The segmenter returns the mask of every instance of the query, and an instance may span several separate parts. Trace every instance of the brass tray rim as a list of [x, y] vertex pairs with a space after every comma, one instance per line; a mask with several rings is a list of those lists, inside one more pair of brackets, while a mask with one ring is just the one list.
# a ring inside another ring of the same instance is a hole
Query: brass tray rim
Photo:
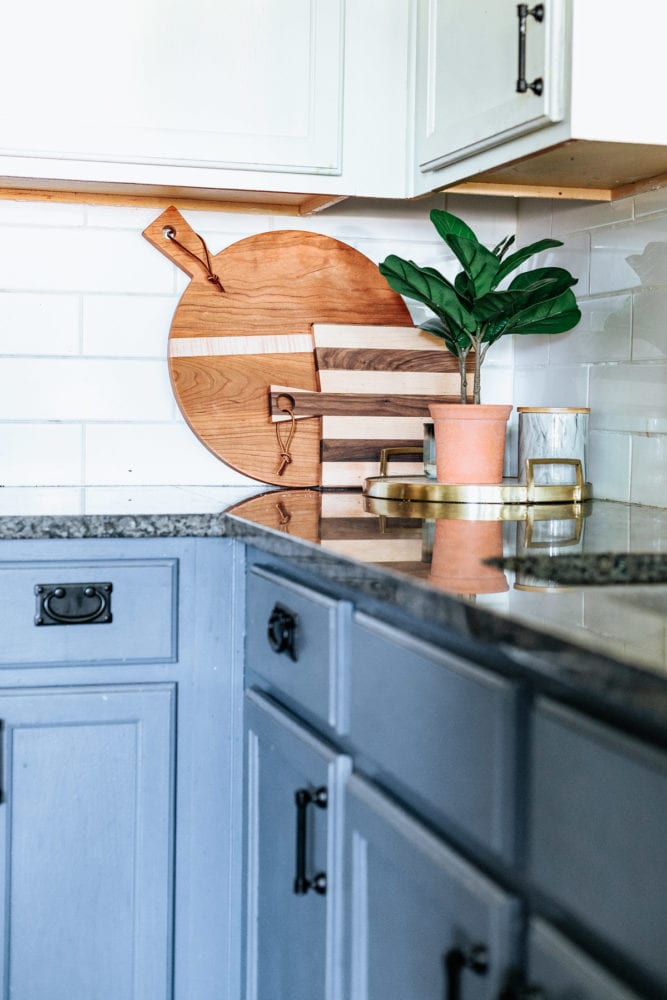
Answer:
[[418, 477], [384, 476], [367, 478], [364, 482], [363, 493], [367, 496], [377, 499], [441, 503], [528, 504], [548, 504], [577, 503], [592, 499], [592, 487], [590, 483], [538, 485], [533, 482], [526, 484], [507, 478], [497, 484], [463, 484], [441, 483], [424, 476]]

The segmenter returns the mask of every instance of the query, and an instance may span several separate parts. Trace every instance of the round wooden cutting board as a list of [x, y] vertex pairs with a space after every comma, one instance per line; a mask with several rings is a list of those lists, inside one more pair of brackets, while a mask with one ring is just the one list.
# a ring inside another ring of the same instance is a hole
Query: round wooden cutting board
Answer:
[[265, 483], [295, 488], [321, 485], [320, 453], [321, 423], [319, 416], [297, 421], [289, 450], [292, 459], [279, 475], [282, 451], [275, 432], [278, 425], [284, 440], [289, 431], [289, 422], [276, 425], [270, 418], [269, 386], [280, 385], [317, 391], [319, 387], [311, 331], [312, 323], [412, 326], [413, 322], [402, 297], [391, 290], [374, 263], [354, 248], [332, 238], [310, 232], [289, 230], [262, 233], [236, 242], [210, 258], [210, 270], [218, 277], [224, 292], [207, 271], [205, 245], [173, 206], [156, 219], [142, 235], [192, 277], [176, 309], [169, 334], [169, 367], [175, 398], [190, 428], [217, 457], [241, 473]]

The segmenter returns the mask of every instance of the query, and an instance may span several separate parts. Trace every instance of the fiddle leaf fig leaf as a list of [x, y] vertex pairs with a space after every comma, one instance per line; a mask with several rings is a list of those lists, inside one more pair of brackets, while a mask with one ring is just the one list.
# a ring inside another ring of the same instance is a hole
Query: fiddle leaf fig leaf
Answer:
[[516, 240], [513, 235], [505, 237], [491, 251], [482, 245], [470, 227], [460, 219], [445, 211], [433, 209], [429, 217], [440, 236], [461, 264], [462, 269], [451, 282], [434, 268], [419, 265], [390, 254], [378, 268], [394, 291], [425, 304], [435, 315], [420, 326], [441, 339], [446, 347], [458, 359], [462, 380], [464, 376], [464, 359], [474, 346], [475, 374], [474, 402], [479, 402], [480, 368], [486, 354], [481, 345], [489, 346], [506, 334], [556, 334], [572, 329], [581, 317], [572, 288], [578, 281], [566, 269], [558, 267], [540, 267], [518, 273], [507, 287], [499, 290], [497, 286], [531, 257], [544, 251], [562, 246], [562, 241], [549, 238], [537, 241], [507, 255]]
[[441, 238], [448, 244], [451, 235], [478, 243], [479, 241], [471, 228], [459, 218], [443, 210], [433, 209], [430, 213], [430, 219]]
[[552, 334], [565, 332], [571, 329], [579, 322], [581, 314], [574, 295], [570, 288], [566, 291], [548, 300], [530, 305], [525, 309], [518, 312], [508, 319], [504, 332], [516, 334]]
[[465, 273], [469, 280], [471, 293], [475, 299], [482, 297], [493, 288], [496, 283], [496, 276], [501, 263], [495, 255], [476, 240], [463, 239], [451, 234], [447, 240], [448, 244], [454, 252], [462, 265]]
[[454, 288], [443, 276], [432, 270], [426, 272], [411, 261], [406, 261], [396, 255], [390, 255], [379, 266], [380, 273], [384, 276], [393, 290], [426, 304], [438, 315], [443, 313], [459, 326], [471, 331], [475, 329], [475, 318], [460, 300]]
[[510, 273], [531, 257], [548, 249], [558, 247], [563, 245], [561, 241], [550, 239], [543, 239], [519, 250], [512, 254], [504, 260], [498, 270], [496, 277], [496, 284], [498, 284]]

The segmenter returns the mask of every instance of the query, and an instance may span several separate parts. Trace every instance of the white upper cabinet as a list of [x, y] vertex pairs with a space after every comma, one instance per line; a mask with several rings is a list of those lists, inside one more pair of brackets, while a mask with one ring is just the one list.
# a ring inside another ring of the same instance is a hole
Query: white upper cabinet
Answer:
[[[565, 103], [564, 44], [565, 40], [564, 5], [556, 0], [533, 6], [500, 0], [479, 0], [463, 4], [424, 0], [419, 5], [419, 55], [417, 69], [419, 102], [417, 110], [417, 154], [420, 171], [427, 173], [563, 119]], [[519, 60], [519, 39], [522, 56]]]
[[608, 198], [624, 196], [641, 184], [653, 185], [667, 173], [667, 119], [658, 107], [659, 95], [664, 92], [664, 58], [659, 28], [664, 0], [639, 0], [631, 7], [606, 0], [546, 0], [542, 3], [519, 4], [512, 0], [417, 0], [414, 194], [464, 184], [460, 190], [537, 194]]
[[[275, 0], [118, 0], [111, 6], [92, 5], [86, 0], [63, 0], [58, 4], [37, 0], [37, 5], [11, 4], [5, 13], [0, 51], [0, 85], [5, 96], [0, 113], [0, 176], [9, 187], [13, 178], [76, 182], [178, 186], [187, 188], [361, 194], [398, 193], [405, 189], [404, 139], [407, 116], [408, 50], [408, 10], [400, 0], [290, 0], [286, 3]], [[382, 176], [371, 162], [370, 149], [383, 160]]]

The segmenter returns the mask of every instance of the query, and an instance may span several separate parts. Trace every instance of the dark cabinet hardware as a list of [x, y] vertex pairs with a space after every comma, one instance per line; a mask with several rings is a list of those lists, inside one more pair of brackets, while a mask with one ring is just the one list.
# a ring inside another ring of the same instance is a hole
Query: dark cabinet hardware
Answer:
[[488, 972], [489, 965], [488, 956], [488, 949], [483, 945], [478, 944], [466, 949], [456, 947], [449, 950], [445, 956], [445, 964], [447, 987], [446, 1000], [461, 1000], [461, 981], [464, 970], [469, 970], [480, 977]]
[[296, 662], [297, 658], [296, 644], [297, 617], [292, 611], [277, 603], [273, 609], [269, 618], [267, 629], [267, 637], [271, 649], [278, 654], [286, 652], [291, 659]]
[[518, 75], [516, 89], [517, 93], [524, 93], [529, 89], [537, 96], [542, 96], [544, 85], [543, 78], [538, 77], [530, 83], [525, 79], [526, 68], [526, 22], [530, 15], [538, 22], [542, 22], [544, 18], [544, 4], [538, 4], [531, 8], [526, 3], [521, 3], [517, 5], [518, 25]]
[[311, 889], [321, 895], [325, 895], [327, 886], [326, 874], [322, 872], [315, 874], [311, 880], [306, 875], [307, 841], [307, 807], [311, 804], [319, 808], [326, 809], [328, 801], [328, 795], [326, 787], [320, 787], [313, 791], [305, 788], [297, 789], [295, 793], [296, 815], [296, 872], [294, 882], [294, 894], [299, 895], [305, 895]]
[[103, 583], [81, 583], [37, 584], [34, 589], [36, 597], [36, 608], [34, 624], [38, 626], [59, 625], [100, 624], [112, 622], [111, 603], [112, 584], [108, 582]]

